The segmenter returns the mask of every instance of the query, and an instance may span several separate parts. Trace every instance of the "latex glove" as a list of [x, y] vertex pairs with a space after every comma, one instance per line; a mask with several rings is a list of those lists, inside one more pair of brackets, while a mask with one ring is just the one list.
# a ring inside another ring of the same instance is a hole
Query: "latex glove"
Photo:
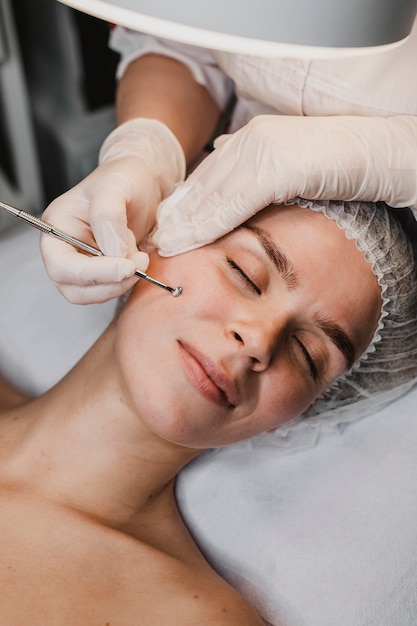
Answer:
[[134, 275], [136, 268], [145, 271], [149, 262], [148, 254], [138, 251], [136, 243], [145, 237], [154, 224], [157, 205], [185, 175], [185, 159], [181, 146], [171, 131], [162, 123], [156, 120], [137, 118], [129, 121], [116, 128], [105, 140], [100, 151], [98, 167], [81, 182], [52, 202], [45, 211], [43, 218], [59, 229], [83, 241], [99, 248], [106, 257], [91, 257], [79, 252], [73, 247], [47, 235], [41, 236], [41, 251], [47, 272], [66, 299], [74, 303], [102, 302], [121, 295], [129, 289], [138, 279]]
[[259, 210], [272, 203], [282, 203], [298, 196], [308, 199], [366, 200], [370, 201], [383, 200], [393, 207], [417, 207], [417, 118], [412, 116], [380, 117], [297, 117], [266, 115], [256, 117], [234, 134], [220, 137], [215, 143], [215, 149], [158, 209], [157, 227], [151, 238], [162, 256], [167, 256], [183, 252], [213, 241], [242, 223]]

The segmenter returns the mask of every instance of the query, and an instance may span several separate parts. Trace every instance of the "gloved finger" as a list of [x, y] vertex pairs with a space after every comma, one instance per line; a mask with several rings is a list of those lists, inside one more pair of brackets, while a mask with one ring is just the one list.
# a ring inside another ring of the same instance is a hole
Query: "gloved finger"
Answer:
[[[272, 184], [269, 193], [266, 183], [257, 184], [252, 180], [248, 180], [244, 185], [240, 184], [237, 189], [233, 189], [233, 193], [227, 195], [226, 199], [220, 198], [216, 195], [201, 201], [199, 210], [192, 215], [183, 215], [184, 200], [174, 205], [166, 216], [158, 217], [158, 225], [152, 236], [152, 241], [162, 256], [169, 256], [191, 250], [211, 242], [234, 229], [260, 210], [272, 203], [274, 196], [274, 191]], [[204, 195], [205, 189], [194, 189], [189, 193]], [[175, 197], [169, 199], [175, 202]]]
[[185, 219], [188, 216], [193, 216], [200, 212], [201, 205], [207, 197], [211, 199], [215, 194], [228, 193], [228, 182], [234, 171], [234, 158], [232, 163], [229, 158], [224, 158], [221, 152], [211, 152], [196, 168], [184, 182], [177, 185], [171, 194], [159, 204], [157, 214], [157, 220], [162, 219], [169, 218], [175, 223], [175, 217], [172, 218], [172, 209], [178, 207], [181, 211], [181, 219]]
[[126, 257], [128, 253], [128, 233], [126, 209], [126, 197], [124, 193], [114, 186], [106, 187], [96, 191], [90, 203], [90, 207], [89, 218], [94, 237], [100, 250], [106, 255], [116, 257]]
[[[129, 277], [119, 282], [106, 284], [88, 284], [88, 275], [87, 273], [85, 284], [81, 285], [60, 285], [60, 290], [67, 300], [76, 304], [87, 304], [103, 302], [122, 296], [137, 282], [138, 278], [135, 276]], [[135, 238], [133, 232], [128, 229], [128, 258], [133, 264], [135, 268], [145, 272], [149, 264], [149, 256], [144, 252], [138, 251]]]
[[103, 303], [115, 298], [121, 297], [123, 295], [134, 286], [138, 279], [137, 277], [132, 277], [117, 283], [94, 285], [87, 286], [69, 285], [61, 286], [60, 290], [62, 294], [70, 303], [86, 305], [88, 304]]
[[50, 236], [42, 234], [41, 239], [41, 250], [42, 258], [48, 257], [50, 261], [46, 266], [47, 272], [52, 281], [59, 285], [93, 285], [119, 282], [132, 276], [136, 268], [132, 260], [125, 258], [102, 256], [91, 256], [79, 252], [72, 246]]
[[[171, 195], [158, 206], [157, 221], [159, 229], [165, 221], [165, 229], [175, 224], [188, 223], [197, 224], [212, 218], [216, 219], [218, 214], [223, 214], [223, 219], [227, 219], [226, 207], [232, 207], [236, 215], [240, 215], [243, 221], [275, 200], [276, 192], [276, 178], [271, 170], [271, 162], [265, 155], [259, 154], [256, 150], [251, 155], [250, 163], [246, 160], [236, 161], [236, 156], [219, 151], [211, 153], [196, 169], [183, 184], [179, 185]], [[235, 214], [232, 221], [236, 223]]]
[[133, 232], [128, 228], [128, 249], [127, 258], [133, 262], [136, 268], [145, 273], [149, 265], [149, 255], [145, 252], [139, 251], [136, 244], [136, 240]]
[[149, 256], [146, 252], [136, 250], [136, 251], [128, 255], [128, 259], [133, 262], [135, 268], [145, 273], [149, 265]]
[[76, 187], [56, 199], [49, 205], [42, 215], [42, 219], [62, 231], [94, 246], [94, 241], [91, 234], [91, 230], [89, 226], [89, 218], [88, 216], [89, 204], [80, 192], [79, 194]]
[[213, 145], [214, 149], [218, 149], [225, 145], [228, 140], [234, 135], [232, 134], [222, 134], [215, 138]]

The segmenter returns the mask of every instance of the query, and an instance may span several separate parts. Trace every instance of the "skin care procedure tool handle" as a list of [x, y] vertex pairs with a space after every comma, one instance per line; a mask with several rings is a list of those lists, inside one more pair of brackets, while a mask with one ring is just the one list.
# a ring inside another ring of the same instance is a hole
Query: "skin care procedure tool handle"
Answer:
[[[17, 209], [0, 201], [0, 209], [32, 226], [37, 229], [45, 233], [53, 236], [93, 256], [105, 256], [100, 250], [85, 243], [57, 229], [48, 223], [22, 210]], [[175, 297], [181, 295], [182, 291], [181, 287], [174, 288], [152, 278], [139, 270], [135, 270], [135, 274], [142, 279], [147, 281], [168, 291]]]

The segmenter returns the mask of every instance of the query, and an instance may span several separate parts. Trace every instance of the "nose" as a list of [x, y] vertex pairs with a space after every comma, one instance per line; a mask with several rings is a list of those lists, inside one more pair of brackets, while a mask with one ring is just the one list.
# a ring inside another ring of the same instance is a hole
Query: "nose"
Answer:
[[229, 339], [234, 342], [240, 354], [245, 357], [250, 361], [250, 366], [253, 371], [260, 372], [268, 368], [275, 354], [276, 354], [283, 337], [285, 326], [283, 320], [273, 322], [261, 319], [251, 322], [245, 321], [231, 322], [226, 329], [226, 334]]

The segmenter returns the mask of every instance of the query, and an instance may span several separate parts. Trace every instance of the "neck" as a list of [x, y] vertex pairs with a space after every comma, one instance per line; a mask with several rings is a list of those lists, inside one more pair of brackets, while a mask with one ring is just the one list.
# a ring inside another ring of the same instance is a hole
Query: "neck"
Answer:
[[111, 526], [119, 527], [131, 524], [137, 516], [168, 496], [172, 499], [172, 489], [175, 476], [184, 465], [197, 455], [198, 451], [181, 447], [161, 439], [149, 430], [131, 406], [119, 374], [114, 342], [116, 329], [114, 322], [106, 332], [72, 371], [51, 391], [22, 408], [11, 411], [0, 433], [0, 448], [8, 459], [11, 479], [51, 498], [103, 520]]

